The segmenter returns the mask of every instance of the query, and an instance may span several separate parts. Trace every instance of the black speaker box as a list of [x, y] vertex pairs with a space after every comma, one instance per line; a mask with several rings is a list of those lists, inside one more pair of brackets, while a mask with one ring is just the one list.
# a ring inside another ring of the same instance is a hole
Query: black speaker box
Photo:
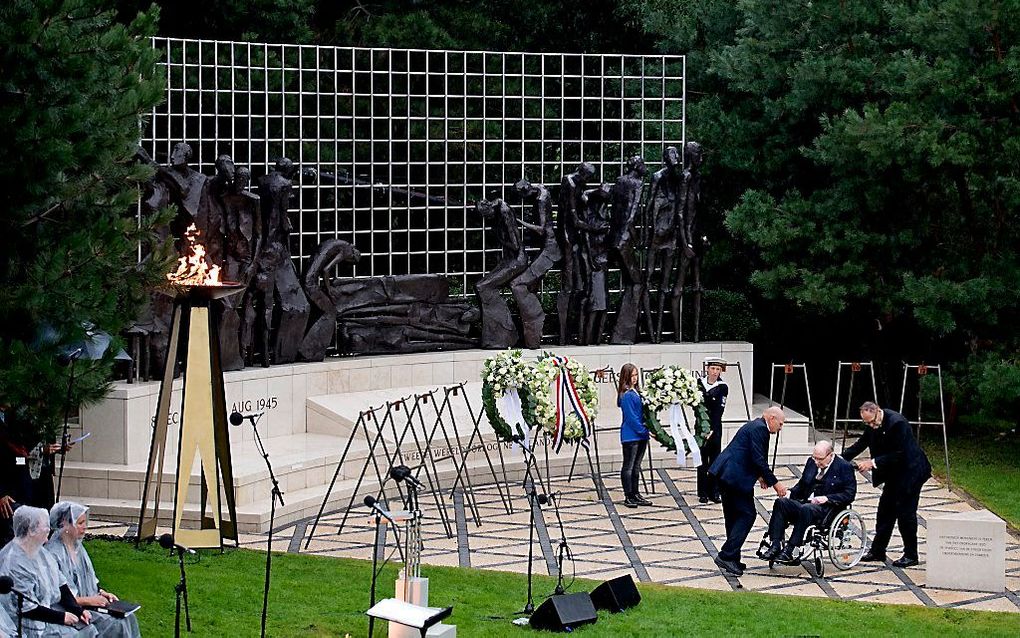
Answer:
[[534, 628], [562, 632], [586, 624], [594, 623], [597, 619], [597, 614], [590, 595], [584, 592], [552, 596], [542, 603], [535, 611], [530, 618], [530, 625]]
[[615, 613], [636, 605], [640, 602], [641, 598], [631, 575], [627, 574], [605, 582], [601, 584], [592, 591], [591, 598], [596, 609], [608, 610]]

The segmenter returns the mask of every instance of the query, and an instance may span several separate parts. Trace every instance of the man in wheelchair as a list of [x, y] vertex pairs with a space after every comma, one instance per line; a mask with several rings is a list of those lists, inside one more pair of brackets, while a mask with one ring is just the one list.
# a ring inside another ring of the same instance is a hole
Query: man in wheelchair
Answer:
[[[762, 559], [782, 563], [791, 563], [795, 561], [796, 549], [803, 544], [805, 532], [809, 526], [822, 524], [828, 514], [841, 511], [853, 502], [856, 495], [857, 483], [853, 468], [849, 462], [834, 454], [832, 442], [822, 440], [815, 445], [812, 457], [806, 463], [800, 480], [785, 498], [778, 498], [774, 503], [768, 531], [771, 546]], [[785, 546], [783, 540], [786, 527], [791, 524], [794, 528]]]

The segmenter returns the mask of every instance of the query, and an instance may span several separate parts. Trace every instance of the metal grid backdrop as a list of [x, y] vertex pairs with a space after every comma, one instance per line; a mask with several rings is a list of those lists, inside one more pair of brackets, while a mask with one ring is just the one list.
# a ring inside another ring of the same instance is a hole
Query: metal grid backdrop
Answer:
[[291, 209], [295, 227], [291, 249], [301, 269], [323, 240], [336, 237], [350, 241], [364, 254], [354, 276], [424, 273], [446, 274], [465, 295], [498, 256], [497, 247], [487, 245], [483, 221], [473, 212], [472, 203], [480, 197], [505, 196], [517, 206], [509, 187], [522, 177], [557, 188], [563, 175], [583, 160], [595, 164], [599, 180], [615, 181], [627, 156], [641, 153], [656, 171], [664, 144], [684, 144], [685, 61], [682, 56], [547, 54], [345, 48], [157, 38], [152, 45], [161, 50], [167, 87], [166, 100], [154, 110], [142, 143], [158, 162], [165, 163], [175, 142], [188, 141], [196, 152], [191, 164], [198, 170], [213, 175], [216, 155], [228, 153], [238, 165], [250, 165], [255, 181], [269, 170], [279, 156], [320, 172], [318, 179], [303, 177]]

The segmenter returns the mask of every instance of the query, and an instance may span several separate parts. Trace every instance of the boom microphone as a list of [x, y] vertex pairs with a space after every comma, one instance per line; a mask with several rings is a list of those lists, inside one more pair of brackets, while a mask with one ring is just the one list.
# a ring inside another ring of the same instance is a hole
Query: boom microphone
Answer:
[[391, 468], [390, 473], [391, 478], [398, 483], [404, 481], [413, 486], [420, 489], [424, 489], [424, 485], [416, 478], [412, 475], [412, 471], [407, 465], [399, 465]]
[[159, 537], [158, 542], [162, 548], [170, 550], [174, 549], [192, 554], [196, 554], [195, 550], [189, 548], [175, 543], [174, 538], [171, 534], [165, 533]]
[[237, 411], [233, 411], [229, 416], [230, 425], [237, 426], [241, 425], [245, 419], [251, 420], [253, 427], [255, 424], [255, 420], [263, 415], [264, 412], [257, 413], [248, 415], [244, 415]]
[[364, 504], [378, 514], [383, 517], [392, 524], [396, 525], [396, 523], [387, 512], [380, 507], [376, 498], [371, 495], [367, 495], [364, 499]]
[[84, 347], [79, 347], [73, 351], [69, 351], [62, 352], [57, 355], [57, 361], [61, 366], [65, 366], [69, 365], [71, 361], [74, 361], [81, 357], [84, 351]]

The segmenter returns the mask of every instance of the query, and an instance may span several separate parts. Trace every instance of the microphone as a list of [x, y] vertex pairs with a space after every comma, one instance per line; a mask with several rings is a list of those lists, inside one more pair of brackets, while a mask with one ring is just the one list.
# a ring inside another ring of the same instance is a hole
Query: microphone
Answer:
[[192, 554], [196, 554], [195, 550], [189, 548], [175, 543], [173, 536], [169, 533], [165, 533], [159, 537], [158, 542], [163, 549], [174, 549]]
[[244, 415], [237, 411], [233, 411], [229, 416], [229, 421], [232, 426], [240, 426], [246, 418], [251, 421], [254, 428], [256, 419], [262, 416], [264, 412], [257, 413], [248, 415]]
[[526, 440], [525, 433], [520, 423], [516, 423], [516, 427], [518, 434], [513, 437], [514, 441], [518, 443], [521, 443]]
[[404, 481], [413, 486], [420, 489], [424, 489], [424, 485], [416, 478], [412, 475], [412, 471], [407, 465], [399, 465], [391, 468], [390, 473], [390, 477], [397, 483]]
[[367, 495], [364, 499], [364, 504], [378, 514], [383, 517], [392, 524], [396, 525], [396, 523], [387, 512], [380, 507], [376, 498], [371, 495]]
[[21, 598], [28, 601], [33, 604], [39, 605], [39, 602], [26, 594], [15, 588], [13, 579], [10, 575], [0, 576], [0, 595], [5, 595], [11, 593], [15, 594]]
[[69, 352], [62, 352], [57, 355], [57, 361], [62, 366], [66, 366], [70, 364], [70, 362], [79, 359], [84, 351], [84, 346], [81, 346], [74, 350]]

